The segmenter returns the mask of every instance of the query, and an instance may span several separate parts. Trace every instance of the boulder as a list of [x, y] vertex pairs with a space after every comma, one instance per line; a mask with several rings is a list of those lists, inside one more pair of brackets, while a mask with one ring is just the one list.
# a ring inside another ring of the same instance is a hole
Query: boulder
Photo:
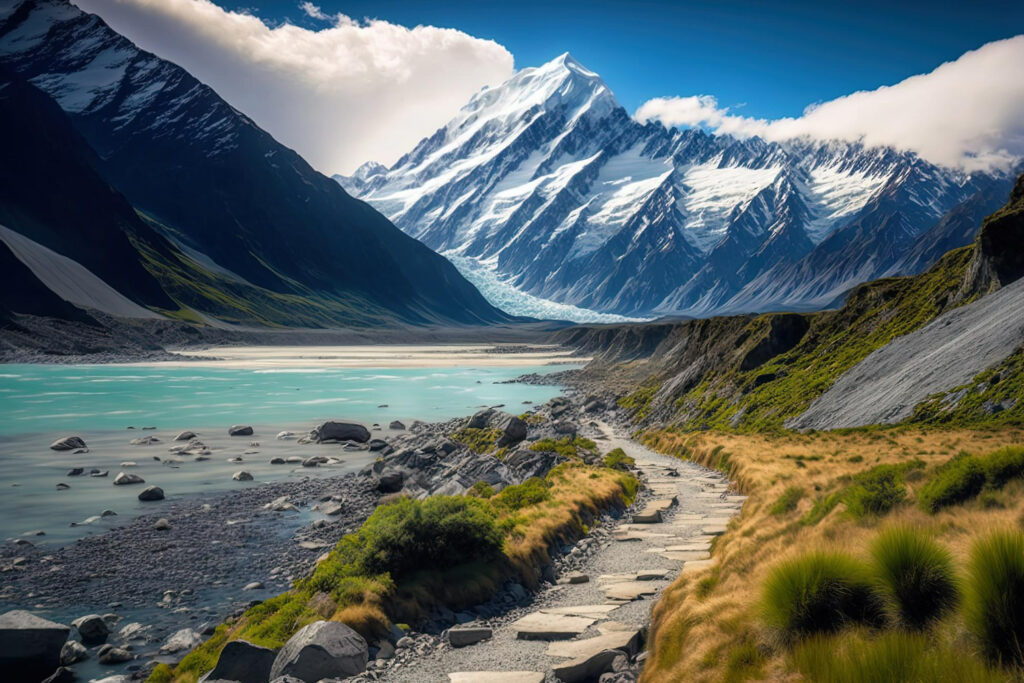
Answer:
[[54, 673], [60, 664], [61, 651], [71, 629], [66, 626], [49, 621], [22, 610], [15, 610], [0, 615], [0, 668], [5, 679], [13, 681], [21, 680], [38, 681]]
[[135, 656], [129, 651], [123, 648], [117, 647], [113, 647], [102, 651], [98, 658], [101, 664], [117, 664], [133, 660]]
[[237, 471], [232, 475], [232, 479], [238, 481], [253, 481], [254, 477], [250, 472], [244, 471]]
[[255, 645], [243, 640], [234, 640], [228, 642], [222, 650], [216, 665], [208, 676], [208, 680], [218, 680], [235, 681], [239, 683], [265, 683], [271, 678], [271, 671], [277, 653], [271, 649]]
[[404, 482], [404, 477], [401, 472], [394, 470], [389, 470], [381, 473], [377, 483], [377, 490], [383, 493], [395, 493], [401, 490]]
[[553, 667], [553, 671], [556, 678], [564, 683], [580, 683], [597, 679], [604, 672], [611, 670], [612, 664], [616, 657], [621, 655], [621, 652], [613, 650], [605, 650], [601, 652], [571, 660]]
[[78, 630], [83, 642], [89, 644], [95, 644], [105, 641], [110, 631], [108, 624], [103, 619], [100, 615], [94, 614], [90, 614], [74, 620], [71, 625]]
[[163, 490], [157, 486], [150, 486], [139, 493], [138, 498], [141, 501], [156, 501], [163, 500], [165, 497]]
[[153, 524], [152, 528], [155, 530], [169, 530], [172, 526], [169, 521], [165, 518], [160, 518]]
[[57, 451], [67, 451], [82, 448], [86, 448], [86, 443], [79, 436], [68, 436], [57, 440], [50, 445], [50, 449]]
[[248, 425], [234, 425], [229, 428], [228, 432], [230, 436], [250, 436], [254, 434], [253, 427]]
[[491, 419], [495, 414], [495, 409], [487, 408], [477, 412], [472, 416], [467, 424], [467, 428], [480, 429], [485, 428], [488, 426]]
[[553, 426], [553, 430], [558, 434], [573, 436], [578, 432], [578, 426], [572, 422], [566, 421], [558, 421]]
[[201, 644], [203, 640], [199, 633], [189, 628], [185, 628], [177, 631], [168, 638], [164, 645], [159, 648], [160, 654], [171, 654], [184, 651], [189, 651]]
[[448, 630], [448, 638], [452, 647], [462, 647], [474, 644], [481, 641], [492, 637], [492, 629], [484, 627], [459, 627]]
[[73, 468], [66, 473], [66, 476], [81, 476], [84, 472], [84, 468], [78, 467]]
[[400, 421], [396, 420], [389, 423], [389, 429], [394, 430], [405, 430], [406, 428], [404, 424]]
[[314, 683], [322, 679], [352, 676], [364, 672], [368, 661], [368, 646], [364, 638], [346, 625], [339, 622], [317, 621], [299, 630], [285, 645], [276, 656], [270, 674], [271, 680], [286, 675], [293, 676], [306, 683]]
[[183, 431], [177, 435], [174, 439], [176, 441], [190, 441], [198, 437], [194, 432], [190, 431]]
[[513, 416], [507, 421], [502, 435], [498, 441], [498, 447], [505, 447], [517, 444], [525, 439], [527, 435], [527, 425], [520, 417]]
[[314, 439], [319, 443], [330, 441], [355, 441], [359, 443], [365, 443], [370, 440], [371, 436], [369, 431], [365, 426], [355, 423], [328, 421], [320, 425], [313, 430]]
[[137, 475], [123, 472], [120, 472], [115, 478], [113, 482], [114, 485], [125, 485], [145, 483], [145, 480], [141, 477]]
[[270, 464], [275, 465], [282, 465], [287, 464], [287, 463], [285, 459], [280, 457], [275, 457], [270, 460]]
[[371, 452], [381, 451], [388, 447], [388, 443], [384, 440], [375, 438], [375, 439], [370, 440], [368, 445]]

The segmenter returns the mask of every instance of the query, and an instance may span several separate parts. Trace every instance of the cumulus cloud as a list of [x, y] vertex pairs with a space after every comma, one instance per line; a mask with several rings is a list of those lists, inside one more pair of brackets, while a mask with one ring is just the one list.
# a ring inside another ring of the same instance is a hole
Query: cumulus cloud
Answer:
[[378, 20], [354, 20], [342, 14], [328, 15], [310, 1], [297, 6], [309, 17], [329, 24], [315, 30], [287, 23], [271, 25], [255, 15], [241, 11], [227, 11], [208, 0], [74, 0], [82, 9], [93, 12], [141, 47], [184, 67], [282, 142], [296, 150], [321, 171], [349, 173], [368, 159], [389, 164], [448, 121], [479, 88], [504, 82], [513, 72], [513, 57], [502, 45], [452, 29], [424, 26], [409, 28]]
[[798, 138], [861, 140], [868, 146], [889, 146], [909, 150], [934, 163], [973, 170], [1007, 166], [1024, 156], [1024, 79], [1019, 78], [1024, 59], [1024, 35], [987, 44], [925, 74], [913, 76], [891, 86], [859, 92], [808, 107], [800, 117], [769, 120], [736, 115], [709, 96], [655, 98], [643, 104], [634, 115], [639, 121], [658, 120], [670, 126], [699, 126], [741, 137], [760, 136], [773, 141]]

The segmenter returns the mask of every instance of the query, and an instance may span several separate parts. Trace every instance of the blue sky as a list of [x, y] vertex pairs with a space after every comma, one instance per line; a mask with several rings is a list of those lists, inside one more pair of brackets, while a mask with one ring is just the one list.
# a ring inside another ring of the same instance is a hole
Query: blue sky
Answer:
[[[456, 28], [477, 37], [495, 40], [513, 52], [517, 68], [538, 65], [565, 51], [602, 76], [625, 108], [631, 112], [652, 96], [710, 94], [739, 114], [770, 118], [797, 115], [809, 104], [896, 82], [914, 74], [926, 72], [988, 42], [1024, 32], [1024, 2], [910, 2], [894, 0], [887, 2], [636, 2], [524, 0], [504, 3], [461, 0], [414, 2], [407, 0], [316, 0], [326, 14], [342, 13], [355, 18], [378, 18], [411, 27], [420, 24]], [[242, 3], [218, 0], [227, 9], [249, 8], [266, 20], [285, 20], [313, 28], [320, 24], [298, 8], [298, 0]]]

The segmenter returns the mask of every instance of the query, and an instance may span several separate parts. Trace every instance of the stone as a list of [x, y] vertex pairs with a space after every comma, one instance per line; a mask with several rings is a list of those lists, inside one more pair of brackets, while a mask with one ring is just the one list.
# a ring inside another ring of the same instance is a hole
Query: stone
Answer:
[[250, 436], [254, 434], [253, 427], [248, 425], [233, 425], [228, 430], [229, 436]]
[[570, 572], [566, 577], [568, 584], [580, 584], [589, 582], [590, 579], [588, 575], [582, 572]]
[[152, 528], [155, 530], [168, 530], [172, 528], [171, 523], [165, 518], [160, 518], [153, 524]]
[[293, 635], [276, 656], [270, 672], [270, 679], [285, 675], [293, 676], [307, 683], [314, 683], [323, 678], [353, 676], [366, 670], [368, 659], [368, 646], [365, 640], [351, 628], [339, 622], [317, 621], [303, 628]]
[[394, 430], [405, 430], [406, 428], [404, 424], [401, 421], [395, 420], [389, 424], [389, 429]]
[[7, 680], [41, 680], [51, 674], [59, 667], [62, 649], [70, 631], [68, 627], [36, 616], [24, 610], [14, 610], [0, 615], [0, 669]]
[[582, 657], [554, 666], [553, 671], [556, 678], [563, 683], [580, 683], [596, 679], [603, 673], [611, 669], [614, 659], [621, 653], [613, 650], [605, 650], [594, 654]]
[[523, 671], [497, 672], [475, 671], [469, 672], [459, 672], [449, 673], [449, 683], [543, 683], [545, 679], [544, 673]]
[[522, 640], [563, 640], [576, 637], [594, 623], [594, 618], [536, 612], [515, 621], [511, 626], [517, 633], [517, 637]]
[[136, 446], [142, 446], [155, 444], [161, 442], [158, 438], [154, 436], [147, 436], [145, 437], [137, 438], [130, 441], [129, 445]]
[[559, 421], [553, 424], [554, 433], [570, 436], [575, 436], [578, 431], [578, 426], [572, 422], [566, 421]]
[[73, 640], [68, 640], [61, 649], [60, 654], [60, 664], [66, 666], [83, 660], [88, 657], [88, 652], [86, 647], [80, 642]]
[[449, 629], [448, 634], [448, 640], [452, 647], [462, 647], [474, 644], [483, 640], [491, 638], [493, 634], [491, 628], [483, 627], [469, 627], [463, 626]]
[[185, 628], [177, 631], [168, 638], [164, 645], [159, 648], [160, 654], [171, 654], [179, 652], [191, 650], [201, 644], [203, 640], [199, 633], [189, 628]]
[[243, 590], [259, 590], [264, 589], [264, 584], [259, 581], [253, 581], [243, 587]]
[[83, 642], [87, 644], [92, 644], [101, 643], [105, 641], [110, 631], [109, 626], [100, 615], [95, 614], [85, 615], [74, 620], [71, 625], [78, 630]]
[[370, 440], [368, 444], [369, 451], [374, 452], [383, 450], [388, 447], [388, 443], [382, 439], [375, 438]]
[[77, 476], [81, 476], [84, 472], [84, 468], [78, 467], [73, 468], [66, 473], [66, 476], [70, 477]]
[[541, 611], [548, 614], [556, 614], [567, 615], [600, 619], [605, 617], [612, 611], [618, 608], [618, 605], [600, 604], [602, 605], [586, 605], [566, 607], [543, 608]]
[[312, 430], [311, 434], [316, 442], [321, 443], [331, 441], [355, 441], [359, 443], [365, 443], [371, 439], [370, 431], [363, 424], [343, 422], [327, 421]]
[[478, 429], [486, 428], [489, 424], [490, 420], [494, 416], [496, 411], [490, 408], [486, 408], [475, 413], [470, 419], [467, 424], [467, 428]]
[[150, 486], [139, 493], [138, 498], [141, 501], [156, 501], [163, 500], [165, 497], [163, 490], [157, 486]]
[[70, 485], [69, 485], [65, 483], [61, 482], [56, 485], [56, 489], [59, 490], [67, 490], [71, 488]]
[[117, 514], [114, 510], [106, 509], [102, 511], [100, 516], [102, 517], [117, 516]]
[[137, 463], [134, 461], [124, 461], [120, 463], [120, 467], [125, 468], [137, 467]]
[[381, 473], [378, 479], [377, 486], [377, 490], [383, 493], [394, 493], [400, 491], [403, 485], [404, 477], [401, 472], [394, 470], [389, 470]]
[[656, 588], [652, 587], [650, 581], [630, 581], [628, 582], [616, 583], [605, 586], [603, 588], [607, 598], [615, 600], [631, 601], [646, 595], [651, 595], [656, 593]]
[[287, 461], [283, 458], [279, 457], [275, 457], [270, 460], [270, 464], [275, 465], [282, 465], [287, 464]]
[[528, 429], [526, 422], [518, 417], [514, 416], [509, 419], [504, 428], [503, 433], [497, 442], [498, 447], [508, 447], [519, 443], [527, 437]]
[[575, 659], [592, 656], [603, 651], [612, 650], [622, 651], [629, 655], [635, 654], [641, 647], [641, 634], [639, 630], [634, 628], [617, 629], [607, 628], [602, 626], [600, 635], [579, 640], [556, 642], [549, 644], [546, 652], [547, 656]]
[[142, 477], [135, 474], [120, 472], [115, 478], [113, 482], [114, 485], [127, 485], [145, 483], [145, 481]]
[[99, 478], [103, 478], [108, 477], [109, 471], [97, 471], [99, 470], [91, 472], [89, 476]]
[[82, 448], [86, 448], [86, 443], [79, 436], [67, 436], [57, 440], [50, 445], [50, 449], [57, 451], [68, 451]]
[[174, 439], [176, 441], [190, 441], [197, 438], [197, 436], [194, 432], [190, 431], [183, 431], [178, 434]]
[[250, 472], [244, 471], [237, 471], [232, 475], [232, 479], [238, 481], [253, 481], [254, 477]]
[[117, 647], [112, 647], [99, 655], [99, 662], [103, 664], [116, 664], [134, 660], [134, 655], [126, 649]]
[[72, 669], [62, 666], [53, 673], [42, 681], [41, 683], [71, 683], [76, 680], [76, 676]]
[[652, 511], [645, 511], [632, 515], [631, 523], [636, 524], [654, 524], [662, 522], [662, 515], [660, 510], [654, 510]]
[[339, 503], [331, 501], [324, 503], [317, 506], [319, 513], [329, 516], [335, 516], [344, 511], [345, 507]]
[[255, 645], [243, 640], [234, 640], [228, 642], [224, 647], [214, 668], [207, 676], [207, 680], [213, 681], [217, 680], [232, 681], [239, 683], [266, 683], [270, 678], [272, 668], [277, 652], [271, 649]]

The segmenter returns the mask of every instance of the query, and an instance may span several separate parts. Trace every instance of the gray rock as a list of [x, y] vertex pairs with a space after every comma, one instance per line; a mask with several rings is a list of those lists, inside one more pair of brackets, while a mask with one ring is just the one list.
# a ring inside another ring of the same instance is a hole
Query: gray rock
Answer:
[[140, 476], [130, 473], [120, 472], [115, 478], [113, 482], [114, 485], [125, 485], [145, 483], [145, 480]]
[[251, 436], [254, 432], [253, 427], [248, 425], [234, 425], [229, 428], [228, 432], [230, 436]]
[[66, 476], [81, 476], [84, 472], [84, 468], [78, 467], [73, 468], [66, 473]]
[[405, 430], [406, 428], [404, 424], [400, 421], [396, 420], [389, 423], [389, 429], [394, 430]]
[[253, 481], [254, 477], [250, 472], [244, 471], [237, 471], [232, 475], [232, 479], [238, 481]]
[[100, 653], [98, 659], [101, 664], [116, 664], [134, 660], [134, 655], [129, 651], [123, 648], [117, 647], [112, 647]]
[[71, 488], [70, 485], [69, 485], [65, 483], [61, 482], [56, 485], [56, 489], [59, 490], [67, 490]]
[[154, 436], [147, 436], [145, 437], [137, 438], [130, 441], [130, 445], [135, 446], [139, 446], [150, 445], [161, 442], [158, 438]]
[[103, 478], [108, 477], [109, 471], [95, 471], [90, 473], [90, 477]]
[[264, 589], [264, 584], [259, 581], [253, 581], [243, 587], [243, 590], [259, 590]]
[[33, 681], [41, 680], [54, 672], [59, 666], [62, 649], [70, 631], [69, 627], [43, 619], [23, 610], [15, 610], [0, 615], [0, 669], [7, 680], [16, 681], [20, 680]]
[[114, 510], [106, 509], [102, 511], [100, 516], [102, 517], [117, 516], [117, 514]]
[[355, 423], [328, 421], [315, 428], [312, 432], [314, 439], [319, 443], [331, 441], [355, 441], [359, 443], [365, 443], [370, 440], [371, 436], [370, 432], [365, 426]]
[[42, 683], [71, 683], [76, 680], [75, 673], [68, 667], [60, 666], [53, 674], [42, 680]]
[[275, 457], [270, 460], [270, 464], [276, 465], [280, 465], [287, 464], [287, 461], [283, 458], [279, 457]]
[[141, 501], [156, 501], [163, 500], [165, 497], [163, 490], [157, 486], [150, 486], [139, 493], [138, 498]]
[[489, 425], [491, 418], [495, 415], [496, 411], [490, 408], [486, 408], [477, 412], [472, 416], [467, 424], [468, 428], [480, 429], [485, 428]]
[[394, 470], [390, 470], [381, 473], [378, 480], [377, 486], [377, 490], [383, 493], [394, 493], [400, 491], [403, 485], [404, 477], [402, 473]]
[[65, 451], [86, 448], [86, 443], [79, 436], [68, 436], [57, 440], [50, 445], [50, 449], [57, 451]]
[[396, 651], [395, 647], [389, 640], [383, 639], [377, 642], [377, 652], [374, 658], [381, 660], [385, 660], [394, 658]]
[[265, 683], [270, 679], [271, 671], [276, 655], [276, 651], [241, 640], [234, 640], [227, 643], [222, 650], [215, 667], [208, 675], [208, 680], [218, 680], [235, 681], [239, 683]]
[[504, 431], [497, 444], [500, 447], [507, 447], [517, 444], [526, 438], [528, 429], [526, 423], [518, 417], [512, 416], [505, 425]]
[[177, 631], [168, 638], [164, 645], [160, 647], [159, 652], [162, 654], [171, 654], [184, 651], [189, 651], [201, 644], [203, 640], [199, 633], [189, 628], [185, 628]]
[[176, 441], [190, 441], [197, 438], [197, 436], [194, 432], [190, 431], [183, 431], [177, 435], [174, 439]]
[[109, 626], [100, 615], [95, 614], [85, 615], [74, 620], [71, 625], [78, 630], [83, 642], [89, 644], [95, 644], [105, 641], [110, 631]]
[[152, 528], [155, 530], [168, 530], [172, 528], [171, 523], [165, 518], [160, 518], [154, 523]]
[[286, 675], [293, 676], [306, 683], [314, 683], [323, 678], [352, 676], [364, 672], [368, 661], [368, 647], [366, 641], [351, 628], [339, 622], [317, 621], [298, 631], [285, 645], [276, 656], [270, 674], [271, 679]]
[[572, 422], [566, 421], [558, 421], [553, 426], [554, 431], [558, 434], [573, 436], [578, 432], [578, 426]]
[[368, 445], [371, 452], [375, 452], [383, 450], [388, 447], [388, 443], [382, 439], [375, 439], [370, 440]]
[[557, 665], [553, 669], [556, 678], [564, 683], [582, 683], [597, 678], [603, 673], [610, 670], [616, 657], [622, 654], [618, 651], [612, 650], [605, 650], [598, 653], [576, 659]]
[[471, 645], [481, 641], [492, 637], [492, 629], [485, 627], [458, 627], [449, 629], [448, 634], [449, 643], [455, 648]]
[[68, 640], [61, 649], [60, 654], [60, 664], [65, 666], [70, 665], [88, 658], [88, 652], [86, 647], [80, 642], [73, 640]]

